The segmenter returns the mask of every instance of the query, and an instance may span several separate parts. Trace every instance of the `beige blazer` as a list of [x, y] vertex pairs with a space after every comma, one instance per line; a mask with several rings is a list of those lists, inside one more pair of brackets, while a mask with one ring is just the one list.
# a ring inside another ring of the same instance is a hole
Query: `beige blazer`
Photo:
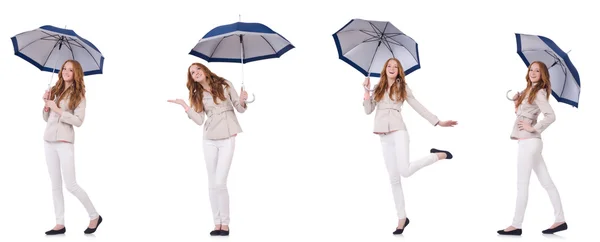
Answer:
[[208, 118], [204, 124], [203, 138], [212, 140], [228, 138], [243, 131], [234, 112], [234, 108], [240, 113], [244, 113], [248, 109], [239, 102], [239, 97], [232, 83], [228, 81], [226, 81], [230, 88], [226, 88], [224, 93], [227, 101], [222, 101], [217, 98], [218, 104], [214, 103], [212, 95], [207, 92], [203, 92], [203, 111], [199, 113], [192, 108], [189, 108], [187, 112], [189, 118], [193, 120], [198, 125], [202, 126], [205, 119], [205, 114]]
[[[363, 101], [364, 110], [367, 115], [371, 114], [376, 108], [377, 110], [375, 115], [374, 128], [374, 133], [386, 133], [397, 130], [407, 130], [401, 113], [403, 102], [394, 101], [389, 98], [389, 89], [379, 102], [375, 102], [374, 95], [371, 95], [369, 99]], [[411, 89], [407, 86], [406, 88], [407, 94], [406, 102], [421, 116], [433, 125], [437, 125], [440, 120], [423, 106], [414, 96]]]
[[[541, 138], [541, 133], [548, 128], [548, 126], [556, 120], [555, 114], [551, 106], [546, 98], [546, 90], [541, 89], [537, 93], [534, 101], [531, 105], [527, 101], [529, 94], [525, 97], [523, 101], [516, 111], [516, 117], [510, 138], [516, 140], [516, 139], [535, 138]], [[531, 124], [536, 131], [530, 132], [523, 130], [519, 131], [518, 124], [519, 120], [525, 120]], [[540, 113], [544, 113], [544, 118], [538, 122], [538, 117]]]
[[60, 103], [60, 108], [63, 112], [61, 116], [50, 110], [47, 113], [44, 107], [43, 111], [43, 118], [47, 123], [44, 135], [44, 140], [49, 142], [62, 141], [66, 141], [74, 144], [74, 130], [73, 126], [80, 127], [84, 121], [86, 105], [86, 100], [84, 97], [78, 106], [73, 110], [69, 109], [69, 98], [67, 95]]

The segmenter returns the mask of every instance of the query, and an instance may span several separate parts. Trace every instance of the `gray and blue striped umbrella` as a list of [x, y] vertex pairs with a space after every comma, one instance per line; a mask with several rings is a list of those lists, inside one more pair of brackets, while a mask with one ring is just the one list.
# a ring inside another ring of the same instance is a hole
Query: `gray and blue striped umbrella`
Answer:
[[579, 106], [580, 86], [580, 80], [578, 72], [566, 53], [562, 50], [550, 39], [543, 36], [522, 34], [516, 33], [516, 38], [517, 52], [527, 67], [534, 61], [541, 61], [547, 66], [549, 71], [552, 91], [552, 96], [559, 102], [565, 103], [575, 107]]
[[[209, 31], [196, 45], [189, 54], [203, 59], [209, 62], [219, 62], [242, 63], [242, 89], [244, 86], [243, 75], [243, 66], [248, 63], [256, 61], [281, 57], [282, 55], [295, 47], [288, 40], [265, 25], [259, 23], [255, 23], [235, 22], [237, 23], [219, 26]], [[253, 103], [254, 99], [248, 100], [247, 103]]]
[[339, 30], [333, 34], [333, 36], [338, 52], [339, 58], [366, 76], [380, 77], [380, 70], [388, 59], [394, 57], [400, 61], [406, 75], [411, 73], [420, 68], [420, 62], [418, 50], [418, 44], [410, 37], [405, 34], [388, 21], [375, 21], [359, 19], [353, 19]]
[[104, 57], [100, 50], [89, 41], [78, 35], [73, 30], [55, 27], [50, 25], [45, 25], [33, 30], [27, 31], [16, 35], [11, 38], [14, 50], [14, 54], [30, 63], [42, 71], [58, 73], [61, 65], [67, 60], [71, 59], [79, 62], [83, 69], [84, 75], [89, 75], [102, 74], [103, 71]]

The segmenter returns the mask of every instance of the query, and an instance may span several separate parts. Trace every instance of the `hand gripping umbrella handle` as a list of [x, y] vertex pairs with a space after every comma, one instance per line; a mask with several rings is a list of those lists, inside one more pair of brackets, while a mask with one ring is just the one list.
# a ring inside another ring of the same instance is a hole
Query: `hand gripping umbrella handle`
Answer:
[[[252, 94], [252, 100], [246, 100], [245, 103], [253, 103], [255, 100], [255, 96], [253, 92]], [[245, 90], [245, 87], [242, 83], [242, 89]]]

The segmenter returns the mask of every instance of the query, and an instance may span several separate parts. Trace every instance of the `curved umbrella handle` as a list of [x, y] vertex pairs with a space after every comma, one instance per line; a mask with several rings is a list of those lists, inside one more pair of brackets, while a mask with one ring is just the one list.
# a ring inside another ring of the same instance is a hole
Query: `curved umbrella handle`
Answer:
[[506, 98], [510, 101], [514, 101], [517, 99], [512, 99], [511, 96], [510, 98], [508, 94], [513, 90], [511, 89], [507, 91], [505, 97], [506, 95]]
[[246, 100], [246, 103], [253, 103], [255, 100], [255, 96], [253, 92], [252, 94], [252, 98], [253, 96], [252, 100]]
[[375, 89], [370, 90], [370, 89], [365, 86], [363, 86], [366, 91], [368, 91], [373, 92]]
[[[252, 100], [248, 100], [248, 99], [244, 102], [246, 103], [253, 103], [255, 100], [255, 96], [253, 92], [252, 94], [252, 98], [253, 96]], [[246, 90], [245, 85], [242, 84], [242, 90]]]

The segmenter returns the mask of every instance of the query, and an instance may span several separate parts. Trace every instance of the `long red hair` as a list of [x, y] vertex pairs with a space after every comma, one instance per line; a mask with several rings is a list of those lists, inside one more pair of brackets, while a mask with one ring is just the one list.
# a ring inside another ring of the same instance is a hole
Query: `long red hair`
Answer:
[[196, 112], [203, 112], [203, 104], [202, 102], [204, 89], [201, 84], [193, 80], [192, 76], [189, 70], [190, 67], [195, 66], [199, 67], [203, 71], [206, 80], [211, 89], [210, 92], [213, 98], [213, 103], [218, 103], [217, 97], [222, 101], [226, 100], [223, 87], [229, 88], [229, 86], [224, 78], [217, 75], [211, 71], [204, 65], [200, 63], [193, 63], [188, 67], [187, 76], [187, 83], [186, 85], [189, 91], [189, 99], [191, 106]]
[[381, 76], [378, 84], [374, 92], [374, 98], [376, 102], [379, 102], [383, 97], [385, 93], [388, 88], [388, 84], [387, 67], [391, 60], [397, 62], [398, 70], [396, 80], [391, 86], [389, 96], [391, 100], [398, 101], [404, 101], [407, 95], [406, 88], [405, 74], [402, 66], [399, 60], [395, 58], [391, 58], [386, 61], [381, 72]]
[[[522, 104], [526, 95], [529, 94], [528, 98], [527, 103], [532, 104], [536, 97], [538, 91], [542, 89], [546, 89], [546, 99], [549, 99], [550, 93], [552, 92], [549, 72], [547, 66], [542, 62], [538, 61], [534, 61], [529, 65], [527, 74], [526, 76], [527, 86], [520, 96], [516, 99], [515, 108]], [[529, 76], [529, 72], [530, 72], [534, 64], [538, 64], [540, 71], [541, 76], [538, 84], [534, 86]]]
[[[50, 95], [51, 100], [58, 98], [56, 102], [57, 106], [60, 107], [60, 103], [63, 98], [69, 97], [68, 108], [74, 110], [80, 103], [83, 98], [85, 98], [85, 87], [83, 70], [79, 62], [75, 60], [66, 60], [63, 64], [58, 74], [58, 80], [55, 85], [51, 88]], [[68, 87], [66, 87], [66, 83], [62, 75], [63, 71], [65, 71], [65, 67], [67, 63], [71, 63], [73, 67], [73, 79], [72, 84]]]

